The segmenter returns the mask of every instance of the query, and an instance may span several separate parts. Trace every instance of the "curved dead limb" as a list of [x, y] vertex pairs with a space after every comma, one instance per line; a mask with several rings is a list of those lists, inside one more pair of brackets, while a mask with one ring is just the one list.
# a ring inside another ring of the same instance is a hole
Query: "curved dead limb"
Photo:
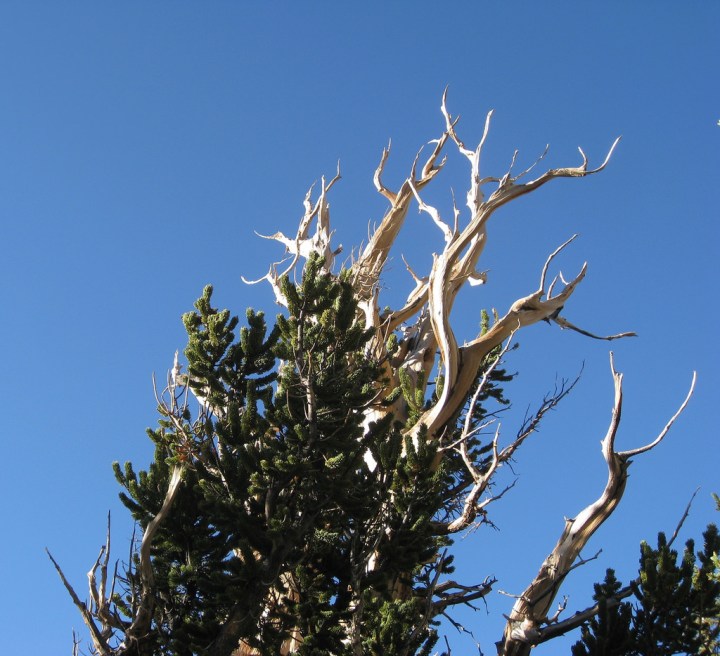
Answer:
[[[543, 643], [581, 627], [598, 614], [601, 609], [600, 603], [596, 604], [576, 613], [562, 621], [556, 621], [538, 629], [538, 638], [536, 644]], [[611, 609], [618, 605], [625, 599], [633, 595], [636, 587], [641, 581], [639, 577], [629, 585], [622, 588], [616, 593], [604, 601], [605, 609]], [[692, 495], [681, 518], [678, 522], [672, 535], [667, 544], [668, 547], [672, 546], [689, 514], [690, 508], [699, 489], [698, 487]], [[684, 403], [678, 412], [681, 412], [685, 405]], [[672, 418], [673, 422], [678, 413]]]
[[419, 206], [419, 211], [428, 213], [431, 217], [433, 221], [440, 229], [443, 233], [446, 244], [449, 244], [452, 240], [456, 232], [451, 229], [449, 225], [442, 220], [437, 209], [424, 203], [421, 198], [415, 186], [410, 179], [408, 183], [413, 194]]
[[397, 194], [391, 191], [384, 186], [381, 179], [384, 168], [391, 149], [391, 141], [389, 141], [387, 147], [383, 149], [380, 162], [374, 174], [373, 181], [377, 191], [387, 198], [391, 204], [394, 204]]
[[693, 371], [693, 375], [690, 388], [684, 401], [659, 434], [654, 441], [642, 447], [618, 453], [623, 458], [628, 459], [635, 456], [650, 450], [662, 441], [674, 423], [687, 406], [693, 394], [697, 378], [697, 373]]
[[[550, 265], [557, 255], [578, 237], [578, 235], [574, 234], [549, 255], [542, 269], [539, 287], [539, 291], [543, 291], [545, 289], [547, 272]], [[552, 294], [551, 289], [548, 292], [548, 296]]]
[[138, 570], [140, 575], [141, 587], [140, 603], [132, 623], [126, 630], [124, 643], [118, 653], [122, 654], [129, 647], [148, 633], [152, 620], [155, 596], [154, 583], [154, 574], [151, 559], [151, 547], [156, 532], [169, 513], [176, 498], [182, 481], [183, 467], [179, 465], [175, 465], [172, 470], [166, 494], [161, 508], [157, 514], [148, 524], [144, 532], [139, 552], [139, 561]]
[[602, 452], [608, 468], [608, 478], [605, 488], [599, 498], [583, 510], [573, 519], [566, 520], [565, 528], [553, 550], [544, 561], [536, 577], [515, 603], [507, 623], [503, 639], [497, 644], [499, 656], [526, 656], [532, 647], [541, 641], [543, 626], [547, 624], [549, 611], [564, 579], [571, 570], [585, 545], [598, 528], [613, 512], [622, 498], [627, 481], [630, 457], [650, 450], [662, 440], [676, 419], [686, 406], [693, 392], [695, 381], [695, 374], [690, 389], [684, 401], [657, 438], [641, 448], [620, 452], [615, 450], [615, 441], [621, 418], [623, 396], [622, 391], [622, 375], [615, 370], [612, 352], [610, 360], [615, 390], [615, 398], [610, 425], [602, 444]]
[[391, 249], [404, 223], [413, 195], [412, 186], [417, 190], [421, 189], [431, 181], [444, 166], [446, 159], [437, 161], [448, 137], [446, 132], [441, 137], [434, 141], [435, 147], [423, 166], [419, 177], [415, 177], [417, 157], [411, 171], [411, 175], [397, 192], [391, 192], [381, 183], [381, 176], [390, 151], [390, 146], [383, 150], [382, 157], [374, 178], [376, 187], [381, 194], [390, 200], [391, 206], [374, 232], [364, 250], [352, 266], [356, 288], [361, 297], [369, 295], [372, 288], [377, 284]]
[[61, 568], [48, 549], [46, 548], [46, 553], [53, 564], [64, 586], [68, 592], [79, 611], [88, 630], [95, 649], [100, 656], [112, 656], [114, 652], [108, 643], [108, 637], [96, 624], [92, 613], [85, 603], [80, 600], [74, 589], [65, 576]]
[[[283, 293], [279, 284], [280, 279], [284, 273], [278, 273], [278, 266], [283, 264], [290, 258], [286, 258], [280, 262], [274, 263], [270, 266], [267, 274], [260, 278], [255, 280], [246, 279], [243, 275], [241, 279], [246, 285], [254, 285], [266, 280], [267, 280], [272, 287], [276, 303], [284, 307], [287, 307], [287, 303]], [[286, 269], [289, 271], [292, 267]]]
[[[442, 319], [446, 324], [434, 332], [440, 341], [446, 376], [442, 399], [420, 417], [420, 423], [425, 424], [430, 435], [437, 435], [465, 401], [484, 359], [491, 351], [499, 346], [514, 332], [525, 326], [533, 324], [550, 317], [564, 305], [584, 276], [587, 268], [585, 264], [578, 275], [564, 287], [562, 291], [551, 297], [543, 299], [545, 292], [541, 289], [513, 303], [506, 315], [496, 322], [490, 330], [462, 347], [457, 348], [446, 318]], [[436, 302], [441, 308], [444, 300], [438, 291]], [[447, 269], [441, 266], [439, 272], [441, 276]], [[440, 324], [440, 315], [436, 317]]]
[[570, 329], [583, 335], [598, 340], [610, 341], [627, 337], [634, 337], [638, 334], [634, 332], [625, 332], [607, 336], [599, 336], [578, 327], [571, 323], [566, 319], [558, 315], [549, 317], [549, 320], [553, 321], [563, 329]]
[[[256, 232], [261, 238], [274, 240], [284, 245], [287, 252], [291, 255], [290, 264], [286, 266], [282, 272], [278, 272], [278, 266], [288, 259], [273, 264], [266, 275], [256, 280], [248, 280], [242, 276], [242, 281], [248, 284], [256, 284], [263, 280], [267, 280], [271, 284], [278, 304], [287, 307], [287, 303], [280, 288], [279, 279], [288, 274], [295, 269], [301, 258], [306, 259], [314, 252], [322, 254], [325, 260], [325, 266], [327, 270], [331, 269], [335, 258], [342, 250], [342, 245], [335, 249], [331, 249], [332, 232], [330, 226], [329, 205], [327, 201], [327, 194], [337, 181], [341, 179], [339, 161], [336, 174], [327, 184], [324, 177], [321, 178], [320, 193], [318, 198], [314, 203], [312, 199], [313, 185], [309, 189], [303, 202], [305, 210], [294, 239], [287, 238], [281, 231], [271, 235], [262, 235]], [[316, 227], [314, 235], [309, 235], [310, 227], [316, 218]]]
[[[90, 599], [89, 603], [81, 601], [57, 562], [46, 547], [46, 552], [76, 606], [80, 611], [82, 618], [88, 629], [96, 653], [102, 656], [111, 656], [116, 653], [110, 645], [116, 630], [124, 631], [130, 624], [122, 620], [114, 609], [112, 600], [117, 574], [116, 570], [113, 575], [110, 592], [107, 592], [107, 585], [108, 567], [110, 555], [110, 514], [108, 512], [106, 540], [93, 566], [87, 575]], [[98, 569], [100, 574], [100, 581], [97, 580]]]

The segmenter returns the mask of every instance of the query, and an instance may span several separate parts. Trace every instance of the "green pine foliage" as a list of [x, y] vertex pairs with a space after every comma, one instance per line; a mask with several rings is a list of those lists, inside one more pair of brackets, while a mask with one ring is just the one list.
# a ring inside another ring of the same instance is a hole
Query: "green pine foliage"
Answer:
[[717, 527], [711, 523], [703, 534], [704, 542], [702, 550], [696, 553], [694, 541], [688, 540], [681, 556], [669, 544], [664, 534], [659, 534], [657, 548], [653, 548], [644, 541], [641, 545], [639, 576], [631, 585], [636, 602], [617, 602], [616, 596], [622, 587], [609, 569], [605, 581], [596, 587], [596, 598], [601, 608], [601, 612], [583, 628], [581, 640], [573, 646], [572, 656], [671, 656], [677, 654], [708, 656], [720, 653], [720, 583], [713, 558], [720, 548], [720, 537]]
[[[389, 405], [402, 393], [413, 411], [432, 405], [417, 389], [388, 390], [381, 364], [368, 357], [365, 347], [373, 333], [362, 326], [348, 273], [329, 274], [318, 255], [308, 259], [301, 281], [280, 280], [289, 308], [270, 330], [262, 313], [246, 312], [247, 325], [212, 304], [212, 287], [206, 287], [192, 312], [182, 318], [188, 334], [187, 374], [169, 388], [170, 399], [159, 403], [159, 428], [147, 432], [155, 447], [155, 457], [148, 470], [136, 473], [131, 463], [113, 465], [123, 501], [143, 531], [161, 509], [173, 467], [183, 466], [183, 483], [171, 511], [158, 530], [152, 546], [154, 581], [151, 631], [137, 642], [135, 654], [178, 656], [223, 653], [222, 645], [242, 642], [264, 654], [280, 654], [282, 643], [299, 634], [303, 639], [296, 652], [303, 655], [358, 654], [393, 656], [430, 653], [437, 640], [437, 617], [447, 606], [433, 604], [434, 587], [440, 575], [452, 572], [452, 556], [438, 556], [452, 541], [436, 530], [437, 521], [452, 512], [451, 503], [471, 483], [461, 462], [439, 456], [439, 445], [423, 432], [414, 440], [401, 432], [417, 420], [417, 411], [404, 423], [388, 415], [366, 427], [366, 410], [377, 404]], [[135, 614], [142, 587], [136, 555], [123, 578], [125, 589], [113, 597], [117, 613], [131, 620]], [[499, 385], [512, 377], [495, 370], [482, 400], [493, 398], [506, 403]], [[480, 461], [488, 455], [480, 433], [472, 438], [471, 453]], [[458, 427], [469, 411], [473, 427], [486, 417], [479, 405], [458, 417]], [[187, 386], [204, 403], [197, 414], [187, 400]]]
[[639, 602], [635, 615], [634, 626], [637, 642], [642, 654], [657, 654], [661, 656], [680, 653], [697, 654], [709, 654], [714, 652], [708, 650], [717, 637], [717, 622], [720, 617], [720, 585], [709, 577], [713, 569], [711, 558], [720, 546], [720, 539], [716, 526], [710, 525], [704, 534], [704, 548], [696, 555], [694, 542], [689, 540], [680, 559], [677, 552], [669, 547], [663, 534], [658, 535], [658, 546], [655, 550], [645, 543], [641, 544], [640, 581], [635, 592]]
[[614, 570], [608, 569], [603, 584], [595, 584], [595, 592], [593, 598], [599, 606], [599, 613], [582, 628], [581, 640], [572, 647], [572, 656], [629, 656], [632, 652], [633, 643], [631, 630], [632, 616], [632, 606], [626, 602], [613, 603], [613, 599], [620, 591], [622, 586], [615, 576]]

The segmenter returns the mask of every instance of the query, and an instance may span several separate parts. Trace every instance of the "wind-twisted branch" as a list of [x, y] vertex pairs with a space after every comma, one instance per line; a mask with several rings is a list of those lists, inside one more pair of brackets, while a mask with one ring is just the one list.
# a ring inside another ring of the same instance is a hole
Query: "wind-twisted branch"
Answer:
[[615, 370], [613, 354], [610, 353], [610, 363], [614, 384], [615, 396], [611, 419], [605, 438], [601, 442], [602, 451], [608, 470], [608, 478], [604, 489], [599, 498], [584, 509], [573, 519], [566, 520], [565, 527], [555, 547], [542, 564], [536, 577], [518, 598], [508, 619], [503, 639], [498, 644], [498, 656], [526, 656], [532, 647], [542, 641], [542, 627], [548, 623], [548, 614], [561, 584], [574, 565], [582, 550], [595, 532], [611, 515], [620, 502], [625, 490], [632, 456], [646, 452], [658, 445], [678, 417], [686, 407], [693, 393], [696, 379], [694, 373], [688, 393], [679, 408], [656, 438], [642, 447], [626, 451], [617, 451], [614, 446], [621, 419], [623, 398], [622, 384], [623, 376]]

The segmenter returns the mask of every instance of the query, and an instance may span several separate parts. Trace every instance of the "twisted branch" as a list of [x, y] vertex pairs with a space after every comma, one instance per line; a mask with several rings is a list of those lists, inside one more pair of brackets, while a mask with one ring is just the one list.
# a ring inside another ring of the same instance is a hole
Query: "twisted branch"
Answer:
[[622, 388], [622, 375], [615, 370], [614, 359], [611, 352], [610, 363], [615, 391], [615, 399], [608, 431], [601, 443], [603, 456], [608, 468], [608, 478], [604, 490], [597, 500], [589, 505], [573, 519], [566, 520], [566, 525], [555, 547], [543, 563], [536, 577], [517, 600], [508, 619], [503, 639], [498, 645], [498, 656], [526, 656], [532, 647], [540, 642], [543, 637], [542, 628], [548, 621], [548, 612], [563, 580], [572, 569], [582, 550], [596, 530], [608, 519], [622, 499], [626, 485], [632, 456], [648, 451], [658, 445], [677, 418], [686, 407], [693, 392], [696, 378], [694, 373], [689, 392], [677, 411], [657, 437], [645, 446], [627, 451], [615, 451], [615, 442], [621, 418], [623, 397]]

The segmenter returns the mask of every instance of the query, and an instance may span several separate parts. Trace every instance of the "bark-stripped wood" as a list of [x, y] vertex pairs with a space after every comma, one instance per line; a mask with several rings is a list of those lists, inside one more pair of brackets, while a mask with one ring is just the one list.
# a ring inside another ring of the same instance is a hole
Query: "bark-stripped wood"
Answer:
[[615, 397], [610, 424], [606, 435], [601, 443], [603, 456], [608, 467], [608, 477], [604, 490], [597, 500], [587, 506], [573, 519], [566, 520], [565, 527], [555, 547], [542, 564], [536, 577], [518, 598], [508, 619], [503, 639], [497, 644], [499, 656], [527, 656], [533, 646], [543, 641], [542, 629], [550, 623], [548, 615], [562, 583], [575, 564], [581, 552], [596, 530], [608, 519], [620, 502], [626, 487], [631, 458], [650, 450], [662, 441], [672, 425], [687, 405], [692, 395], [696, 379], [694, 374], [689, 392], [677, 411], [656, 438], [645, 446], [625, 451], [616, 451], [615, 442], [620, 422], [623, 402], [622, 383], [623, 376], [615, 370], [612, 353], [610, 359], [615, 391]]

